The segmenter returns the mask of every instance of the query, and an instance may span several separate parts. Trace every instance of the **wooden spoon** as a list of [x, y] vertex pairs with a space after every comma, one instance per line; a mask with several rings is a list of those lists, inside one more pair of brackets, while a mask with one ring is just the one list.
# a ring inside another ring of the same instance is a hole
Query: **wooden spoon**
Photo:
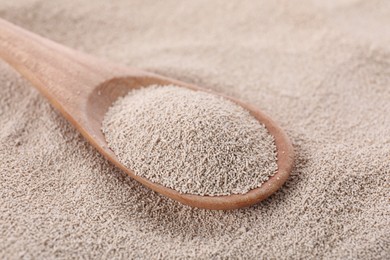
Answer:
[[[147, 187], [161, 194], [187, 205], [200, 208], [225, 210], [245, 207], [256, 203], [266, 198], [280, 188], [287, 179], [293, 165], [293, 151], [292, 146], [287, 136], [279, 126], [255, 107], [233, 98], [187, 83], [152, 73], [107, 62], [66, 47], [39, 36], [0, 19], [0, 56], [32, 83], [67, 120], [72, 123], [81, 134], [103, 155], [110, 161], [129, 175]], [[187, 194], [183, 194], [142, 177], [135, 175], [133, 171], [125, 167], [108, 147], [101, 130], [101, 124], [106, 111], [117, 98], [124, 95], [132, 89], [148, 86], [152, 84], [164, 85], [172, 84], [198, 91], [205, 91], [211, 94], [219, 95], [231, 100], [248, 110], [259, 121], [264, 123], [269, 132], [274, 136], [277, 148], [278, 172], [260, 187], [241, 195], [217, 196], [203, 196]]]

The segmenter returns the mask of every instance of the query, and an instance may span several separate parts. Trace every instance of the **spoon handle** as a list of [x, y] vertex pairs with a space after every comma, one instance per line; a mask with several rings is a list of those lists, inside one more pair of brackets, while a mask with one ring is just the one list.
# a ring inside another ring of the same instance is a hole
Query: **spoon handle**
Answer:
[[86, 101], [95, 86], [113, 77], [117, 69], [105, 62], [103, 67], [101, 61], [93, 57], [61, 45], [30, 32], [4, 20], [0, 19], [0, 57], [8, 63], [29, 81], [69, 120], [80, 124], [85, 119], [83, 111], [86, 105]]

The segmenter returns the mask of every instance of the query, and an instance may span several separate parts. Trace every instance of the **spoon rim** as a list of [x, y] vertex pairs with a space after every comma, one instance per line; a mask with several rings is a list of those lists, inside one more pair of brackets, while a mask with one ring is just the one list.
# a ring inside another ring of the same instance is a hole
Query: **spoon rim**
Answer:
[[[217, 196], [203, 195], [205, 196], [187, 193], [181, 193], [171, 188], [166, 187], [159, 183], [153, 182], [146, 178], [135, 174], [134, 171], [128, 168], [123, 164], [119, 160], [115, 154], [109, 147], [102, 132], [107, 148], [101, 150], [100, 152], [108, 159], [131, 177], [152, 190], [170, 198], [192, 207], [215, 210], [228, 210], [241, 208], [250, 206], [259, 202], [267, 198], [278, 190], [287, 180], [293, 167], [293, 162], [294, 154], [291, 142], [281, 127], [268, 116], [257, 108], [250, 104], [224, 94], [208, 89], [187, 83], [159, 76], [165, 83], [157, 85], [176, 85], [180, 87], [184, 87], [196, 91], [201, 91], [224, 98], [231, 101], [247, 110], [258, 121], [264, 125], [268, 131], [274, 138], [276, 148], [277, 164], [278, 168], [275, 174], [273, 175], [259, 187], [255, 188], [244, 194], [218, 195]], [[142, 87], [147, 87], [154, 84], [150, 84]]]

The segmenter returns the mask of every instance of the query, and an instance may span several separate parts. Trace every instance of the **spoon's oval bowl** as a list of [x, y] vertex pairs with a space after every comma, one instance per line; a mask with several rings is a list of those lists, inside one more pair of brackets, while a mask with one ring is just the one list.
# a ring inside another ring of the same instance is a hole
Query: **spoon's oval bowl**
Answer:
[[[92, 140], [90, 140], [103, 155], [130, 176], [141, 183], [145, 186], [157, 192], [182, 203], [194, 207], [217, 210], [222, 210], [235, 209], [249, 206], [257, 203], [265, 199], [278, 190], [285, 182], [288, 178], [293, 166], [293, 149], [290, 140], [281, 128], [269, 117], [253, 106], [236, 99], [193, 85], [150, 73], [146, 73], [141, 76], [134, 76], [114, 78], [96, 87], [89, 97], [86, 106], [87, 117], [90, 121], [86, 124], [91, 126], [89, 131], [94, 133]], [[188, 194], [182, 194], [175, 190], [168, 188], [137, 175], [130, 169], [126, 168], [109, 148], [101, 129], [101, 125], [105, 114], [112, 103], [122, 96], [126, 95], [130, 90], [148, 86], [153, 84], [164, 85], [172, 84], [198, 91], [204, 91], [211, 94], [222, 96], [236, 103], [249, 111], [259, 122], [263, 123], [269, 132], [274, 137], [277, 150], [277, 163], [278, 169], [276, 174], [258, 188], [252, 190], [245, 194], [218, 196], [204, 196]]]

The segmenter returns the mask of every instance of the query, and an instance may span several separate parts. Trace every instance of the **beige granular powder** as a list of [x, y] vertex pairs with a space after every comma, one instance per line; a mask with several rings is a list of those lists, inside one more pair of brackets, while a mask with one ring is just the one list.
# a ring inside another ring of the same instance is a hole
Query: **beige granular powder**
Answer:
[[269, 134], [265, 126], [258, 121], [246, 110], [240, 106], [224, 98], [205, 92], [191, 90], [176, 86], [152, 86], [131, 91], [127, 96], [118, 99], [110, 108], [105, 116], [102, 129], [109, 146], [114, 152], [122, 163], [137, 174], [150, 180], [183, 193], [214, 196], [246, 193], [250, 190], [259, 187], [277, 171], [276, 152], [273, 136]]
[[214, 0], [183, 1], [177, 0], [154, 1], [134, 0], [100, 1], [19, 0], [0, 2], [0, 16], [52, 39], [95, 55], [211, 88], [255, 105], [278, 121], [294, 143], [295, 166], [286, 184], [267, 200], [248, 208], [229, 211], [213, 211], [190, 208], [147, 189], [108, 162], [16, 72], [0, 60], [0, 259], [310, 259], [388, 259], [390, 254], [390, 133], [390, 0], [360, 1], [356, 0], [300, 1], [277, 0], [273, 1]]

